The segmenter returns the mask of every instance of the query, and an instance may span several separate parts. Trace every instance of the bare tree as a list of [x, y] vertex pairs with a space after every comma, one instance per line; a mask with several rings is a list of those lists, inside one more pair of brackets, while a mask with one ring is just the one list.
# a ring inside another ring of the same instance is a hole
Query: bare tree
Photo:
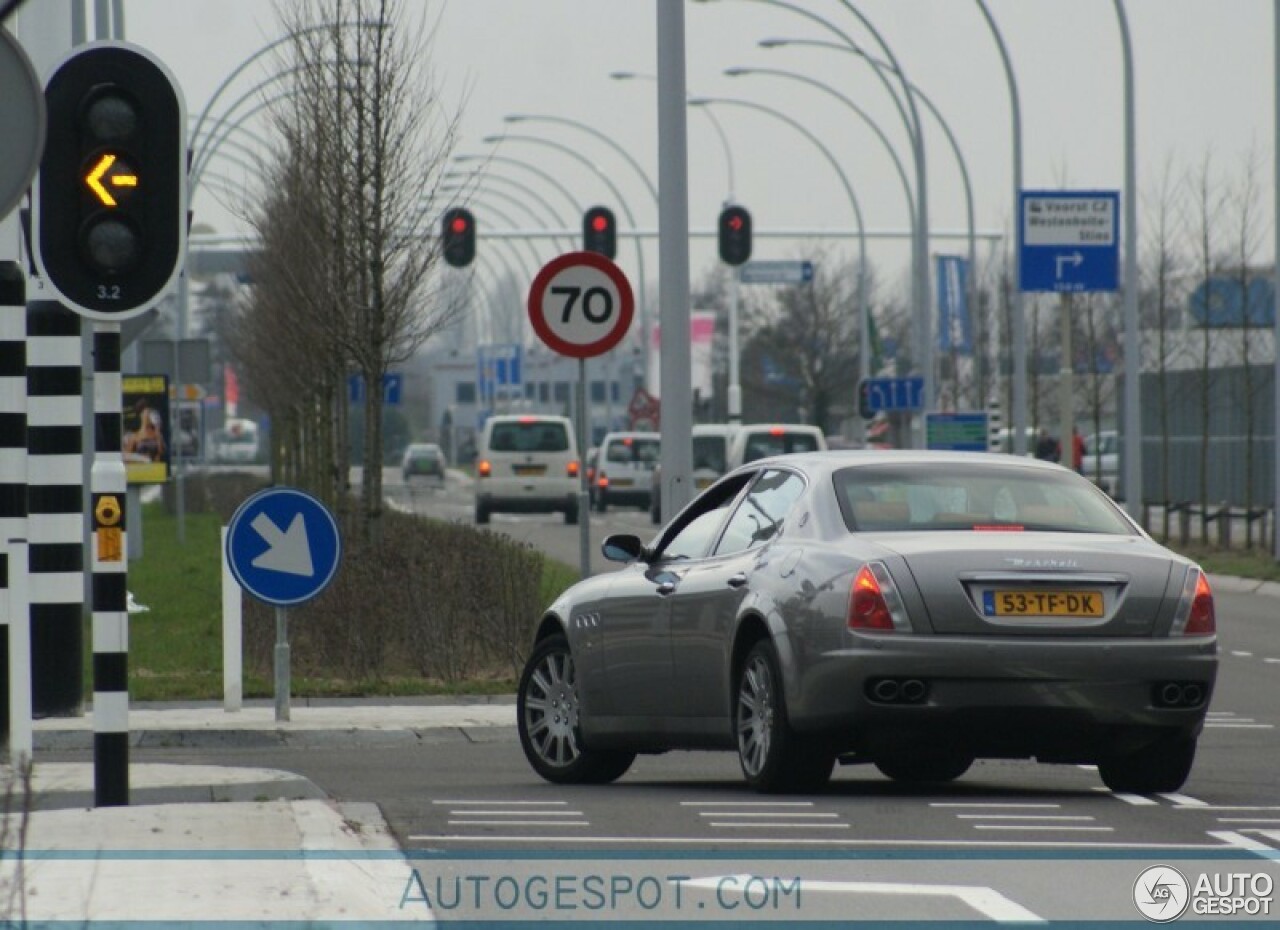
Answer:
[[[392, 0], [288, 0], [279, 4], [280, 20], [293, 38], [283, 62], [292, 84], [285, 104], [274, 111], [281, 146], [255, 226], [276, 233], [264, 245], [263, 267], [278, 287], [249, 309], [256, 316], [271, 306], [300, 328], [276, 333], [285, 343], [315, 339], [319, 356], [304, 360], [293, 354], [293, 368], [323, 366], [324, 375], [306, 379], [305, 395], [273, 398], [279, 409], [291, 411], [292, 462], [316, 460], [312, 480], [329, 480], [341, 499], [347, 467], [344, 391], [349, 371], [361, 375], [365, 387], [360, 530], [376, 539], [381, 513], [383, 379], [391, 368], [409, 358], [430, 336], [457, 321], [460, 305], [436, 293], [440, 248], [429, 207], [456, 139], [457, 115], [446, 111], [436, 92], [426, 61], [434, 30], [421, 8]], [[321, 462], [309, 450], [315, 445], [330, 451]], [[288, 344], [268, 350], [290, 355]]]

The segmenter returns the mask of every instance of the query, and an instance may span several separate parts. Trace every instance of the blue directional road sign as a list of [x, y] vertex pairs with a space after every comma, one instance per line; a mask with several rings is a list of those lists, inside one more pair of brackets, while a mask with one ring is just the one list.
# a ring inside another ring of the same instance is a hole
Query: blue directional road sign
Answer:
[[1119, 283], [1119, 193], [1115, 191], [1022, 191], [1019, 196], [1019, 222], [1018, 226], [1020, 289], [1025, 292], [1082, 292], [1117, 291]]
[[986, 452], [989, 448], [989, 421], [987, 412], [960, 412], [956, 413], [926, 413], [926, 449], [937, 450]]
[[242, 503], [233, 516], [227, 532], [226, 557], [233, 575], [242, 588], [258, 600], [277, 606], [291, 606], [310, 600], [320, 593], [334, 577], [341, 558], [341, 539], [334, 517], [317, 499], [301, 491], [286, 487], [273, 487], [259, 492]]
[[920, 410], [923, 406], [924, 380], [922, 376], [900, 378], [871, 378], [866, 381], [868, 412], [873, 413], [906, 410]]
[[814, 275], [814, 267], [811, 261], [788, 260], [751, 261], [739, 269], [739, 281], [744, 284], [794, 284], [811, 282]]

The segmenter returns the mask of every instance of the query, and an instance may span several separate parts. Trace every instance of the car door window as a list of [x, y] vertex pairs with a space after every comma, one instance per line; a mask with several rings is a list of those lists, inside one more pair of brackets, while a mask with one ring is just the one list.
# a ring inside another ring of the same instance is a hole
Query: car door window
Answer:
[[795, 473], [774, 469], [765, 472], [751, 488], [728, 522], [715, 554], [721, 555], [753, 549], [765, 543], [776, 535], [787, 512], [803, 491], [805, 482]]
[[754, 473], [745, 473], [719, 482], [704, 492], [682, 516], [679, 522], [669, 528], [664, 539], [659, 541], [657, 560], [682, 559], [696, 559], [706, 556], [736, 499], [744, 486], [754, 477]]

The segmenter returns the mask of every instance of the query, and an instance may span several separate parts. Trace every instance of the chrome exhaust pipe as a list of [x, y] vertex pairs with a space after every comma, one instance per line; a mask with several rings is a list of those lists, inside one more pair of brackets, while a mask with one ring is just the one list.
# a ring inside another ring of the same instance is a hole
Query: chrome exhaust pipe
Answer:
[[1184, 691], [1183, 686], [1175, 682], [1170, 682], [1163, 685], [1160, 692], [1160, 699], [1163, 706], [1172, 707], [1178, 706], [1184, 702]]
[[882, 679], [874, 683], [872, 690], [872, 695], [875, 700], [885, 703], [895, 703], [899, 698], [901, 690], [898, 681], [891, 679]]
[[918, 679], [908, 679], [901, 684], [901, 699], [907, 703], [920, 703], [925, 699], [927, 692], [927, 687], [925, 683]]
[[1201, 704], [1204, 699], [1204, 692], [1202, 687], [1197, 683], [1187, 683], [1182, 690], [1182, 701], [1185, 706], [1191, 707], [1195, 707]]

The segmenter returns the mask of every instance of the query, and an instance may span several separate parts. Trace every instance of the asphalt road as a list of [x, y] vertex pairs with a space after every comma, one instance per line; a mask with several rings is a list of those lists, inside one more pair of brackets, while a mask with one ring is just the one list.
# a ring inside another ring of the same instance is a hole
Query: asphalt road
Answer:
[[[524, 761], [513, 729], [441, 731], [419, 742], [337, 740], [331, 748], [137, 750], [136, 759], [225, 763], [282, 768], [302, 774], [336, 798], [377, 802], [405, 850], [424, 857], [431, 875], [544, 875], [552, 868], [581, 893], [589, 873], [636, 884], [652, 872], [668, 909], [678, 886], [689, 916], [881, 920], [1141, 920], [1134, 902], [1139, 875], [1152, 864], [1171, 862], [1187, 876], [1267, 873], [1280, 888], [1280, 599], [1226, 589], [1216, 592], [1222, 666], [1192, 778], [1179, 793], [1145, 796], [1112, 794], [1089, 767], [1010, 761], [980, 762], [953, 784], [925, 789], [900, 786], [865, 765], [840, 768], [828, 789], [810, 796], [767, 798], [746, 789], [732, 753], [679, 753], [641, 757], [621, 780], [610, 786], [558, 787], [540, 781]], [[556, 516], [498, 516], [490, 526], [576, 565], [579, 532]], [[402, 498], [406, 506], [447, 519], [472, 520], [467, 488], [452, 483], [443, 490], [416, 489]], [[605, 532], [653, 533], [646, 513], [614, 511], [590, 518], [594, 549]], [[617, 918], [648, 906], [625, 895], [602, 915]], [[802, 904], [794, 900], [795, 878], [809, 891]]]

